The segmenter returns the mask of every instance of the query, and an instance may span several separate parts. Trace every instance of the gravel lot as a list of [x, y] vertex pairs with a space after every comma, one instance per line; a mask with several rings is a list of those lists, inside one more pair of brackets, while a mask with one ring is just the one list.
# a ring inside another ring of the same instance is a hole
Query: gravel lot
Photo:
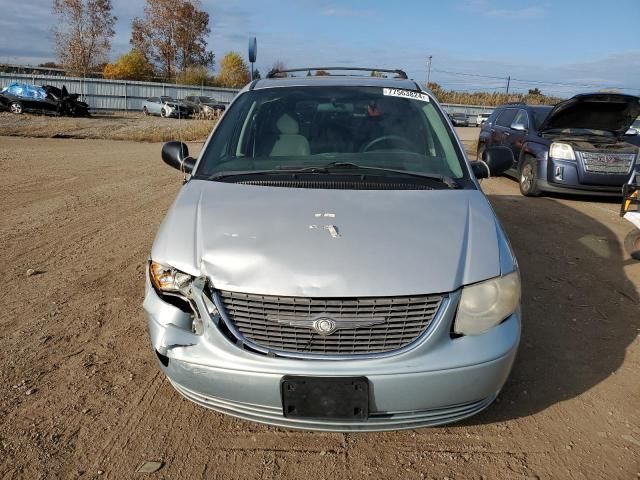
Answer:
[[363, 434], [302, 433], [257, 425], [205, 410], [181, 398], [160, 373], [148, 340], [142, 306], [145, 264], [156, 229], [181, 185], [180, 175], [159, 161], [160, 145], [100, 140], [34, 139], [0, 136], [0, 201], [3, 211], [0, 223], [0, 263], [5, 280], [0, 296], [0, 478], [143, 478], [134, 472], [143, 461], [162, 460], [163, 467], [149, 478], [260, 478], [353, 479], [490, 478], [640, 478], [640, 316], [638, 312], [639, 265], [623, 253], [621, 241], [631, 227], [617, 216], [618, 203], [565, 197], [531, 199], [520, 196], [515, 181], [498, 177], [482, 184], [509, 235], [520, 262], [523, 280], [524, 332], [514, 371], [497, 402], [482, 414], [456, 425], [395, 433]]

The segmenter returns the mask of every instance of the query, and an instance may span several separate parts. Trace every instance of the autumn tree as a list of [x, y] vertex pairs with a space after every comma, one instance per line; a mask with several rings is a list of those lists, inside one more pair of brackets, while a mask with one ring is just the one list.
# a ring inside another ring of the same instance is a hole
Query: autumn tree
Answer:
[[240, 88], [249, 82], [250, 78], [249, 69], [241, 56], [236, 52], [228, 52], [222, 59], [220, 62], [220, 70], [217, 78], [217, 82], [220, 86], [230, 88]]
[[141, 52], [135, 48], [118, 58], [115, 62], [106, 65], [103, 72], [105, 78], [123, 80], [150, 80], [154, 74], [153, 67]]
[[200, 66], [191, 66], [186, 68], [181, 72], [177, 74], [176, 79], [176, 83], [186, 85], [209, 85], [213, 82], [206, 67]]
[[207, 43], [206, 39], [210, 32], [209, 23], [209, 14], [202, 9], [199, 0], [146, 0], [145, 13], [144, 18], [135, 18], [132, 23], [132, 31], [130, 43], [141, 52], [157, 69], [163, 76], [173, 78], [178, 73], [190, 67], [212, 67], [214, 63], [214, 54], [207, 50]]
[[53, 0], [53, 12], [58, 18], [57, 26], [53, 28], [54, 47], [61, 65], [70, 73], [85, 76], [99, 65], [107, 61], [111, 46], [111, 40], [115, 34], [114, 27], [117, 19], [112, 13], [112, 5], [111, 0]]
[[330, 76], [330, 73], [328, 71], [324, 70], [320, 69], [322, 70], [318, 70], [315, 72], [315, 76]]

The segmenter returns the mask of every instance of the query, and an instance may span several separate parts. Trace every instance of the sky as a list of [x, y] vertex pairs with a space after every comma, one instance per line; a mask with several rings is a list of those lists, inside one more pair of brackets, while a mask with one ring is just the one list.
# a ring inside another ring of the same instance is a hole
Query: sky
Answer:
[[[290, 67], [357, 66], [404, 69], [413, 78], [423, 83], [427, 80], [427, 57], [432, 56], [430, 79], [448, 89], [505, 91], [507, 76], [511, 77], [510, 90], [520, 92], [537, 87], [545, 93], [564, 96], [607, 88], [619, 88], [622, 92], [640, 95], [640, 0], [611, 0], [607, 2], [588, 0], [448, 0], [416, 1], [340, 0], [200, 0], [203, 9], [209, 13], [211, 33], [207, 42], [219, 61], [227, 51], [235, 50], [247, 58], [248, 38], [256, 35], [258, 43], [257, 67], [264, 75], [278, 59]], [[50, 11], [50, 0], [0, 0], [3, 5], [0, 20], [0, 62], [34, 64], [55, 59], [50, 30], [55, 20]], [[118, 18], [111, 54], [112, 59], [129, 50], [130, 24], [134, 17], [143, 15], [144, 0], [112, 0], [115, 14]]]

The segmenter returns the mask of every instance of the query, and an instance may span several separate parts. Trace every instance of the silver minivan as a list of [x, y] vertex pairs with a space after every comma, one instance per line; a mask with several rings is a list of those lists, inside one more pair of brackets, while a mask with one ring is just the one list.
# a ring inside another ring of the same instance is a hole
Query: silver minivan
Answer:
[[449, 119], [434, 97], [400, 70], [382, 71], [387, 77], [373, 77], [359, 69], [337, 70], [329, 76], [305, 76], [308, 69], [273, 72], [266, 79], [253, 81], [238, 94], [209, 137], [197, 159], [190, 157], [186, 145], [171, 141], [162, 148], [163, 161], [185, 173], [185, 183], [161, 225], [151, 251], [144, 304], [152, 346], [161, 368], [178, 392], [201, 406], [253, 421], [292, 428], [337, 431], [405, 429], [457, 421], [483, 410], [496, 398], [512, 368], [520, 337], [520, 280], [516, 260], [502, 228], [477, 180], [506, 170], [514, 161], [508, 148], [485, 150], [483, 161], [469, 162]]

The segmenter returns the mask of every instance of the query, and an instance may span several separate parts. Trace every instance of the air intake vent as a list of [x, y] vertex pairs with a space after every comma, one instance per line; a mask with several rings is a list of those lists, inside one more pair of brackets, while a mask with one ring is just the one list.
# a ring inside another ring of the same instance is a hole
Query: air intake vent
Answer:
[[289, 188], [324, 189], [363, 190], [432, 190], [433, 188], [422, 184], [404, 183], [396, 183], [352, 181], [331, 181], [315, 180], [311, 181], [307, 180], [247, 180], [235, 182], [241, 184], [248, 185], [274, 187]]

